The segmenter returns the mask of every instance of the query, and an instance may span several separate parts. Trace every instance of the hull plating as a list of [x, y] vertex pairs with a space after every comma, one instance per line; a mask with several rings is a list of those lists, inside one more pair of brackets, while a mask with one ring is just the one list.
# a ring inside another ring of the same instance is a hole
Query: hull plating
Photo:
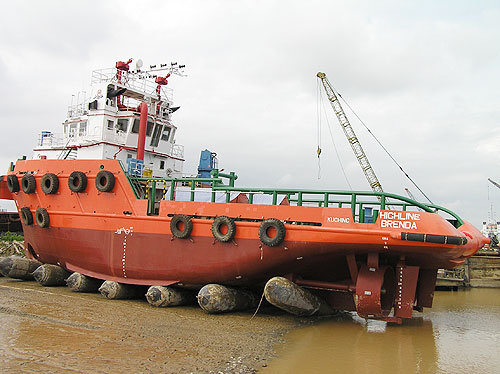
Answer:
[[[452, 267], [479, 249], [482, 237], [478, 231], [467, 223], [458, 230], [437, 214], [422, 212], [417, 213], [381, 211], [376, 223], [355, 223], [351, 208], [332, 208], [243, 204], [239, 203], [209, 203], [160, 200], [158, 215], [147, 216], [147, 200], [136, 198], [126, 177], [118, 162], [113, 160], [34, 160], [17, 162], [14, 172], [20, 178], [26, 172], [33, 173], [37, 181], [35, 193], [18, 192], [12, 195], [19, 208], [27, 207], [34, 213], [37, 208], [45, 208], [50, 216], [50, 226], [42, 229], [35, 224], [24, 226], [26, 243], [31, 253], [44, 262], [64, 265], [68, 269], [99, 278], [137, 284], [164, 285], [178, 282], [195, 285], [210, 283], [243, 284], [249, 285], [266, 280], [273, 276], [292, 273], [302, 276], [312, 275], [317, 279], [328, 280], [343, 279], [348, 276], [345, 254], [364, 255], [377, 252], [387, 261], [396, 263], [403, 255], [407, 264], [425, 268]], [[274, 248], [263, 245], [259, 239], [259, 224], [265, 218], [275, 218], [285, 222], [286, 234], [284, 242]], [[412, 242], [401, 240], [401, 233], [406, 231], [429, 234], [469, 237], [467, 245], [454, 245]], [[237, 230], [234, 240], [227, 243], [218, 242], [212, 237], [211, 224], [216, 216], [235, 217]], [[175, 213], [193, 216], [193, 232], [188, 239], [174, 238], [170, 231], [170, 220]], [[95, 186], [95, 176], [102, 168], [111, 172], [116, 176], [116, 184], [111, 192], [98, 192]], [[76, 169], [85, 172], [88, 179], [87, 189], [81, 193], [71, 192], [68, 187], [68, 175]], [[48, 172], [56, 174], [60, 180], [57, 194], [44, 194], [40, 187], [41, 177]]]

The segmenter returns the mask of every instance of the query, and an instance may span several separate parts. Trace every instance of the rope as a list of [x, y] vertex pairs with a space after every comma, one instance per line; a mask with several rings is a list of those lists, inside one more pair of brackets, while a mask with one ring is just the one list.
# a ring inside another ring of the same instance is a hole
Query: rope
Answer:
[[414, 181], [397, 161], [385, 147], [379, 140], [362, 120], [345, 99], [341, 95], [337, 90], [335, 90], [337, 94], [360, 122], [386, 153], [399, 168], [401, 171], [411, 182], [422, 194], [431, 204], [434, 204], [430, 199], [423, 191]]
[[251, 320], [255, 317], [261, 306], [264, 296], [264, 290], [263, 292], [260, 299], [259, 303], [256, 310], [250, 319]]
[[317, 128], [317, 141], [318, 145], [317, 149], [318, 165], [318, 181], [321, 177], [321, 165], [320, 161], [321, 147], [321, 116], [320, 105], [321, 89], [318, 79], [317, 82], [317, 91], [316, 96], [317, 94], [316, 106]]
[[333, 135], [330, 123], [328, 119], [327, 111], [326, 110], [325, 105], [322, 94], [322, 91], [320, 91], [320, 102], [321, 102], [325, 118], [333, 145], [334, 147], [335, 152], [343, 174], [346, 181], [348, 185], [351, 190], [353, 189], [350, 183], [346, 173], [341, 159], [336, 146]]

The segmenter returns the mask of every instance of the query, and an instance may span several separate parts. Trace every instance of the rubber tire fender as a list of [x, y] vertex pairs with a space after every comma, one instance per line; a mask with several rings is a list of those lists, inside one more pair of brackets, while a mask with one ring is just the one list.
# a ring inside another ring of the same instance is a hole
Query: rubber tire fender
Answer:
[[[193, 227], [193, 225], [191, 217], [186, 215], [174, 215], [171, 220], [170, 225], [171, 232], [173, 236], [180, 239], [184, 239], [188, 238], [191, 234]], [[178, 225], [181, 221], [184, 225], [184, 229], [181, 231], [178, 227]]]
[[14, 193], [19, 192], [20, 188], [19, 182], [17, 176], [13, 174], [11, 174], [7, 176], [7, 185], [9, 192]]
[[[282, 243], [284, 239], [286, 234], [286, 230], [283, 222], [279, 220], [274, 218], [270, 218], [263, 221], [259, 228], [259, 238], [262, 243], [268, 246], [273, 247], [278, 245]], [[267, 230], [272, 227], [276, 230], [276, 235], [272, 238], [268, 235]]]
[[95, 180], [96, 186], [97, 189], [101, 192], [108, 192], [112, 191], [115, 185], [115, 179], [114, 174], [110, 172], [105, 170], [101, 170], [97, 175]]
[[83, 172], [77, 171], [73, 171], [70, 175], [68, 179], [68, 185], [69, 189], [73, 192], [79, 193], [80, 192], [84, 192], [87, 186], [87, 177]]
[[24, 193], [29, 194], [34, 193], [36, 189], [36, 182], [35, 178], [33, 174], [27, 173], [26, 175], [25, 173], [21, 180], [21, 186]]
[[59, 180], [57, 176], [55, 174], [51, 173], [47, 173], [45, 174], [44, 174], [41, 180], [41, 187], [42, 191], [46, 194], [53, 194], [57, 193], [59, 186]]
[[[213, 235], [215, 239], [221, 242], [227, 242], [231, 241], [234, 237], [236, 232], [236, 225], [233, 219], [226, 216], [219, 216], [214, 219], [211, 230]], [[223, 234], [220, 229], [224, 224], [228, 229], [227, 233]]]
[[22, 219], [23, 224], [28, 226], [33, 224], [33, 215], [29, 207], [22, 207], [20, 211], [21, 221]]
[[42, 208], [38, 208], [35, 213], [35, 219], [38, 226], [42, 228], [46, 228], [49, 227], [50, 222], [49, 215], [46, 209]]

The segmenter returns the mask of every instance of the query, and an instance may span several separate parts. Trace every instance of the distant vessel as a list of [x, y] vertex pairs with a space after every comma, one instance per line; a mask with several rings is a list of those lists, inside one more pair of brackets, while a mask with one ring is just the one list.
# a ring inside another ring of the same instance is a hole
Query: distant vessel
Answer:
[[[235, 187], [236, 174], [219, 172], [209, 150], [198, 177], [186, 177], [182, 175], [183, 156], [182, 147], [175, 144], [171, 115], [176, 109], [165, 93], [166, 78], [173, 73], [181, 74], [181, 66], [173, 64], [158, 67], [169, 73], [161, 77], [153, 75], [157, 68], [129, 70], [130, 61], [120, 62], [109, 72], [94, 72], [91, 95], [70, 108], [61, 138], [50, 132], [43, 132], [33, 160], [18, 160], [0, 182], [0, 197], [15, 200], [23, 222], [27, 256], [90, 277], [126, 284], [201, 289], [197, 300], [205, 310], [230, 310], [249, 303], [240, 301], [247, 295], [241, 288], [261, 288], [267, 283], [265, 296], [275, 305], [296, 314], [309, 314], [325, 309], [323, 304], [335, 309], [356, 311], [360, 316], [398, 322], [412, 316], [412, 310], [431, 306], [438, 268], [454, 268], [489, 241], [475, 228], [449, 209], [384, 192], [250, 188]], [[218, 292], [232, 299], [223, 307], [209, 299]], [[161, 294], [161, 290], [150, 295], [152, 299]]]
[[485, 244], [484, 249], [489, 250], [491, 250], [498, 249], [499, 245], [499, 232], [498, 228], [500, 224], [500, 222], [491, 222], [483, 221], [483, 226], [481, 232], [484, 236], [489, 238], [491, 242], [492, 243], [489, 243]]
[[[483, 221], [482, 234], [490, 239], [491, 243], [486, 243], [482, 250], [490, 251], [499, 250], [499, 228], [500, 222], [496, 221], [494, 217], [494, 211], [492, 202], [490, 202], [490, 210], [488, 216], [488, 221]], [[490, 178], [487, 180], [493, 185], [498, 188], [500, 188], [500, 184], [499, 184]], [[488, 189], [488, 191], [488, 201], [490, 194]]]

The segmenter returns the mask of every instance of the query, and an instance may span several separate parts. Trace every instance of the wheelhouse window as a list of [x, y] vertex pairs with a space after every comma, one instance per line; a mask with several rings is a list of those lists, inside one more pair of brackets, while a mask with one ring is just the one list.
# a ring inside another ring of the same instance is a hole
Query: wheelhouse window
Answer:
[[147, 136], [151, 136], [153, 128], [153, 122], [149, 121], [147, 123], [147, 127], [146, 134]]
[[167, 126], [166, 125], [162, 133], [161, 140], [166, 141], [168, 141], [170, 136], [171, 130], [171, 128]]
[[71, 125], [70, 123], [69, 136], [70, 137], [74, 137], [76, 136], [77, 128], [77, 123], [72, 123]]
[[129, 119], [127, 118], [123, 119], [122, 117], [122, 119], [118, 119], [117, 124], [117, 129], [118, 131], [127, 132]]
[[114, 128], [114, 121], [112, 120], [107, 120], [107, 129], [109, 130], [113, 130]]
[[[133, 133], [139, 133], [140, 122], [139, 118], [134, 118], [134, 120], [131, 131]], [[153, 129], [153, 122], [149, 121], [147, 123], [146, 135], [149, 136], [151, 136]]]
[[138, 133], [139, 131], [139, 126], [140, 122], [138, 118], [134, 118], [133, 124], [132, 126], [131, 133]]
[[68, 133], [68, 126], [66, 123], [64, 126], [64, 135], [67, 135]]
[[160, 139], [161, 129], [162, 131], [162, 125], [160, 124], [156, 124], [155, 126], [153, 135], [151, 141], [151, 146], [153, 147], [157, 147]]
[[165, 161], [161, 160], [160, 163], [160, 169], [164, 169], [165, 167]]
[[87, 121], [83, 121], [85, 122], [81, 122], [79, 128], [79, 136], [85, 136], [87, 133]]

